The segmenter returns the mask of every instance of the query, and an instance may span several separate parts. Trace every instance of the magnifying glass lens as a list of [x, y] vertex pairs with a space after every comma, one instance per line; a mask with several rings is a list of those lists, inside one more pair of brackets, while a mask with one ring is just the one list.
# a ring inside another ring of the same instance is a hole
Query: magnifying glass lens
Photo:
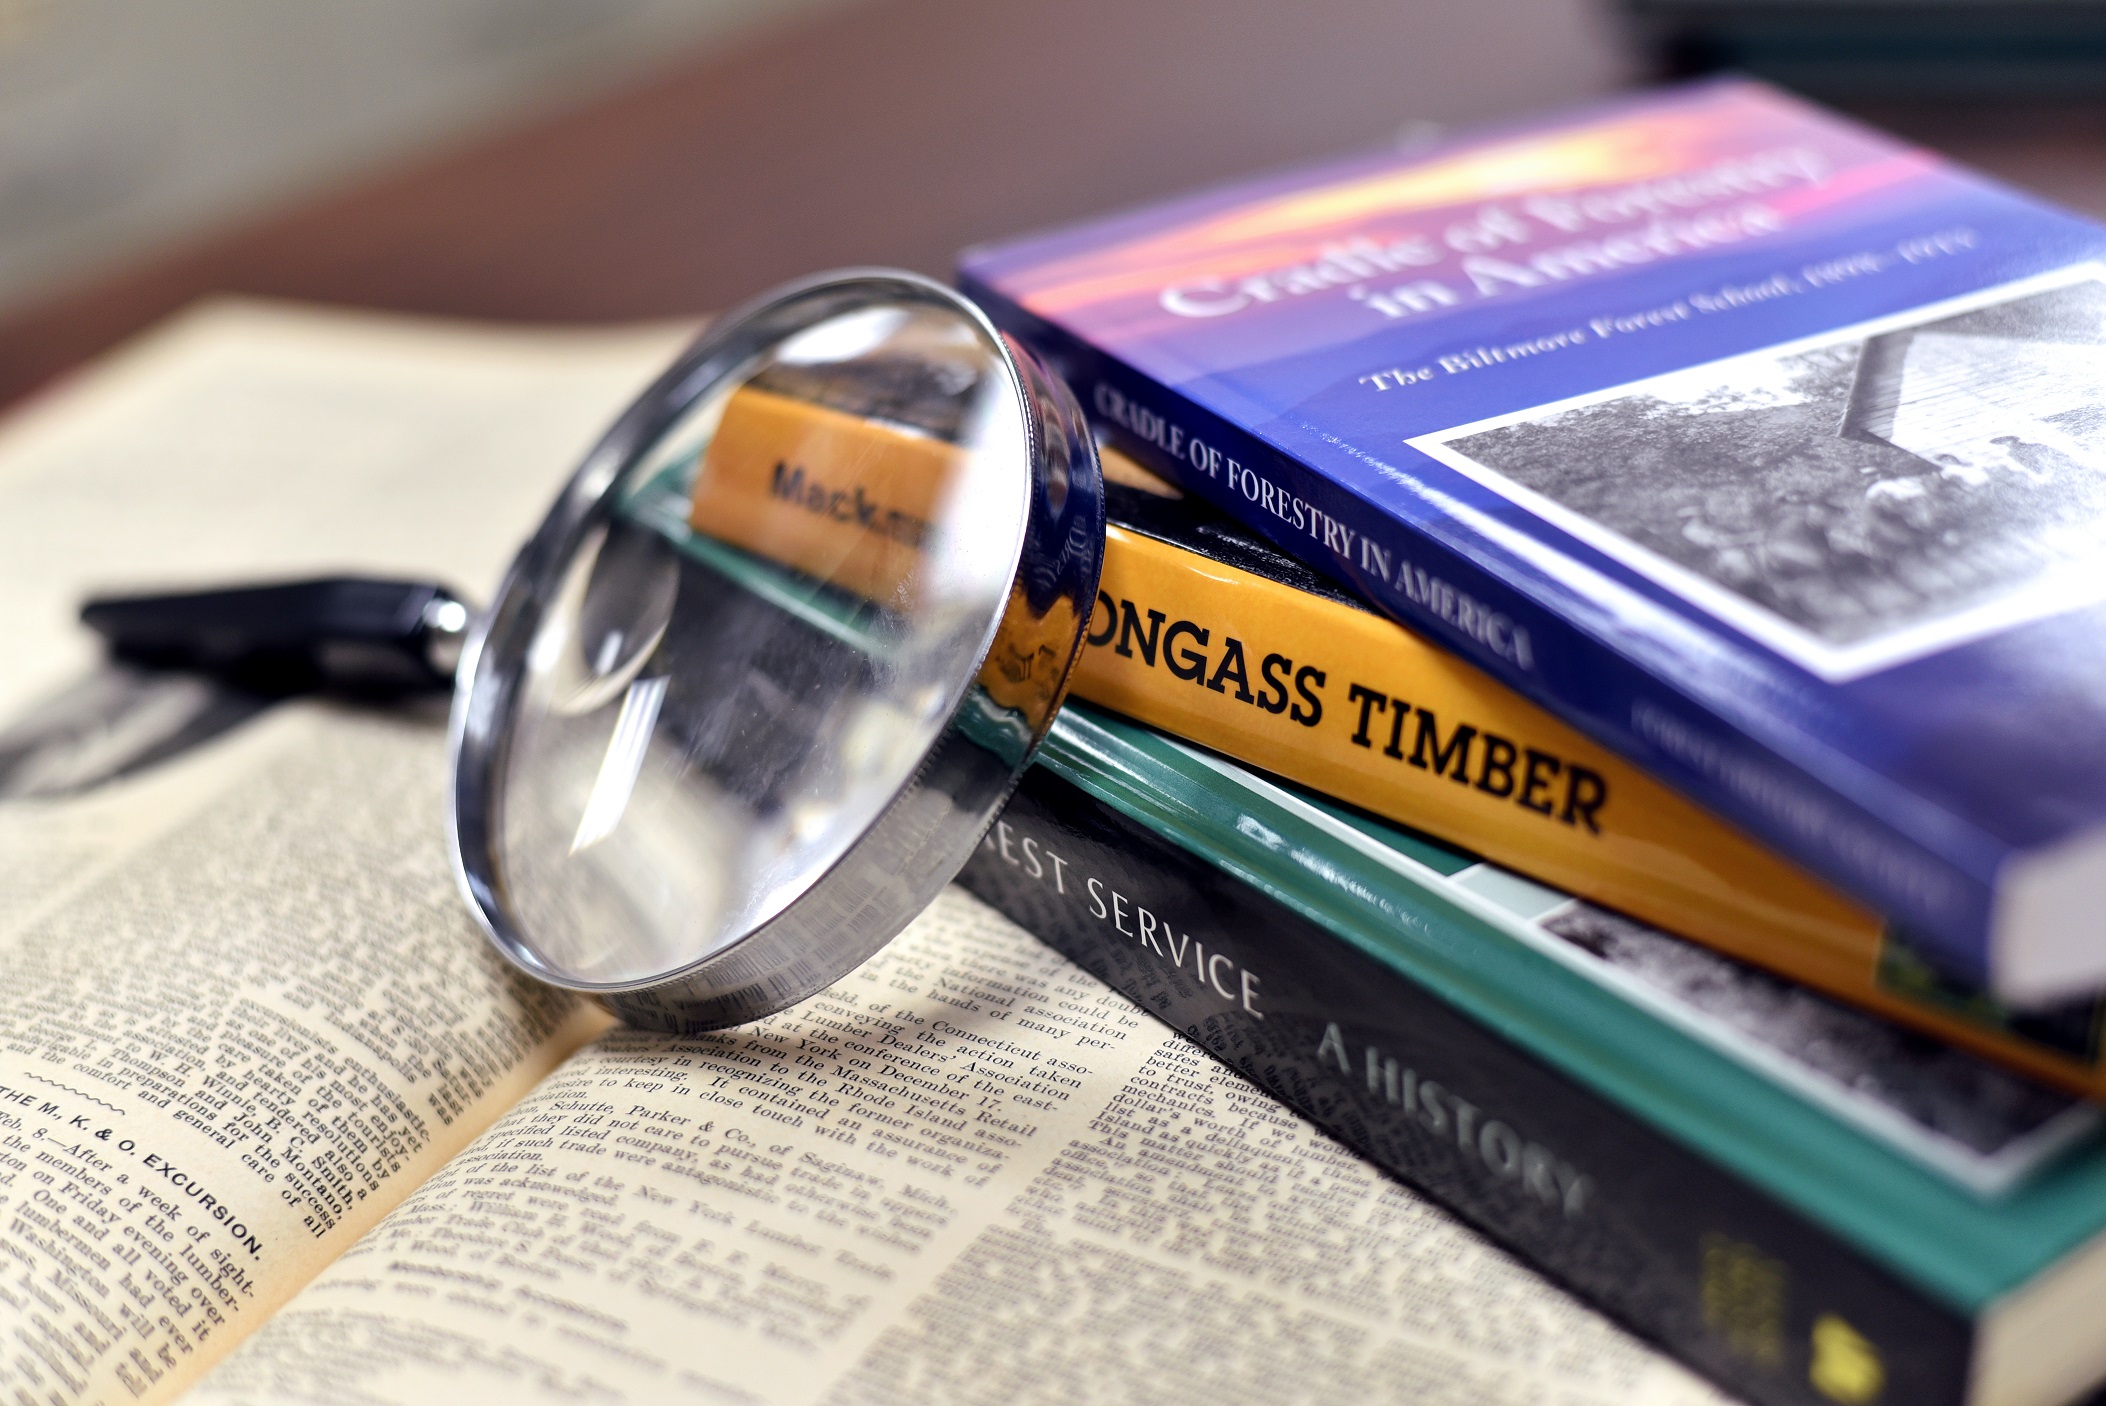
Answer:
[[[547, 978], [584, 989], [630, 993], [716, 965], [700, 989], [815, 990], [882, 943], [872, 910], [917, 908], [962, 860], [1003, 792], [948, 752], [993, 750], [1010, 778], [1053, 709], [1096, 574], [1026, 569], [1036, 540], [1058, 525], [1085, 442], [1064, 391], [1053, 401], [979, 315], [951, 295], [882, 286], [811, 298], [726, 341], [619, 426], [516, 567], [464, 681], [472, 694], [457, 708], [457, 806], [475, 812], [459, 839], [471, 894], [507, 953]], [[802, 951], [738, 952], [823, 889]], [[1020, 693], [1015, 662], [1044, 646], [1058, 659]], [[979, 718], [976, 737], [945, 742], [964, 714]], [[725, 1019], [758, 1009], [750, 991]], [[666, 1024], [722, 1023], [690, 1012]]]

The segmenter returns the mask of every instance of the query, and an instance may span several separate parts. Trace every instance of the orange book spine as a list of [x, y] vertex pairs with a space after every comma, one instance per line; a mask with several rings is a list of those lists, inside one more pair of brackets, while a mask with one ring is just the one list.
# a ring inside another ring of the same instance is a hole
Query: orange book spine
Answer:
[[2076, 1092], [2106, 1096], [2106, 1081], [2083, 1049], [2059, 1049], [2006, 1027], [1995, 1009], [1939, 1000], [1921, 969], [1888, 944], [1880, 918], [1466, 663], [1380, 616], [1251, 573], [1130, 528], [1113, 525], [1087, 647], [1072, 687], [1075, 695], [1367, 811], [1418, 829], [1526, 875], [1785, 975]]

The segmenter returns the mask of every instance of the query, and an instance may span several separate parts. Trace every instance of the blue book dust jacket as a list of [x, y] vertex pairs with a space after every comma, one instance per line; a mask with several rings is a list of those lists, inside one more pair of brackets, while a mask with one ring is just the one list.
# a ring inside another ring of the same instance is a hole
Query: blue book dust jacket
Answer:
[[1109, 439], [1880, 910], [1928, 957], [2023, 1003], [2106, 986], [2106, 302], [2106, 230], [1755, 83], [1736, 80], [1672, 89], [1401, 154], [1383, 153], [1254, 181], [965, 255], [960, 282], [1000, 322], [1055, 363]]

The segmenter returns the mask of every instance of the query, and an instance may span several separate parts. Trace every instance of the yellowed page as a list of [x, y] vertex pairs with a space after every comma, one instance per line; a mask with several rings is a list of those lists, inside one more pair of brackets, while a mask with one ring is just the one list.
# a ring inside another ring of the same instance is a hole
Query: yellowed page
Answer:
[[[91, 726], [28, 765], [47, 793], [0, 799], [0, 1376], [10, 1398], [71, 1403], [165, 1400], [255, 1325], [605, 1022], [575, 1003], [520, 980], [489, 952], [456, 897], [446, 863], [442, 711], [428, 708], [391, 715], [305, 704], [273, 709], [166, 764], [80, 790], [110, 738]], [[447, 577], [483, 594], [594, 434], [679, 345], [681, 333], [522, 334], [230, 302], [197, 311], [14, 416], [0, 434], [0, 723], [43, 698], [47, 718], [88, 704], [68, 687], [97, 663], [72, 614], [87, 589], [362, 568]], [[177, 684], [110, 726], [152, 730], [196, 704]]]
[[208, 1403], [788, 1403], [1353, 1401], [1634, 1403], [1718, 1402], [1712, 1389], [1636, 1343], [1277, 1106], [1138, 1008], [956, 889], [875, 961], [809, 1004], [737, 1034], [687, 1040], [614, 1032], [575, 1057], [321, 1277], [192, 1393]]
[[160, 791], [152, 800], [182, 810], [138, 825], [150, 838], [11, 929], [0, 948], [0, 1192], [0, 1377], [38, 1399], [88, 1403], [163, 1399], [230, 1346], [601, 1026], [585, 1009], [512, 973], [489, 952], [454, 898], [442, 843], [442, 733], [429, 722], [289, 709], [194, 761], [216, 773], [209, 784]]
[[[99, 644], [76, 620], [81, 601], [95, 590], [212, 585], [346, 570], [443, 579], [483, 600], [585, 450], [625, 404], [674, 354], [693, 329], [666, 325], [613, 330], [527, 331], [230, 298], [198, 306], [10, 414], [0, 425], [0, 736], [28, 714], [84, 708], [91, 700], [69, 690], [98, 666]], [[182, 805], [87, 795], [63, 805], [8, 803], [5, 748], [0, 750], [0, 929], [119, 860], [132, 840], [184, 813]], [[170, 679], [124, 717], [125, 728], [171, 728], [205, 705], [199, 680]], [[208, 766], [142, 782], [147, 793], [215, 784]], [[123, 741], [98, 734], [42, 770], [93, 769], [94, 747]]]
[[230, 299], [200, 306], [6, 419], [0, 437], [0, 720], [69, 681], [97, 659], [94, 640], [74, 622], [84, 588], [200, 584], [341, 570], [420, 577], [438, 574], [483, 601], [578, 460], [623, 406], [674, 354], [694, 329], [669, 326], [604, 331], [526, 331]]

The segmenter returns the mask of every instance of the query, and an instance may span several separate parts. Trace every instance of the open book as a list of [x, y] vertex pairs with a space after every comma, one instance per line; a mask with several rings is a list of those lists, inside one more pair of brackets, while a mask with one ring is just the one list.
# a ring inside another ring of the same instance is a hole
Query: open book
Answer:
[[506, 969], [472, 927], [447, 874], [441, 712], [247, 701], [196, 682], [103, 670], [72, 612], [88, 590], [350, 569], [444, 576], [484, 596], [579, 452], [682, 340], [681, 329], [516, 333], [230, 302], [201, 309], [18, 414], [0, 434], [0, 717], [0, 834], [0, 1392], [22, 1401], [413, 1402], [1224, 1400], [1705, 1401], [1716, 1394], [1330, 1143], [1114, 992], [955, 889], [878, 959], [807, 1005], [736, 1033], [685, 1039], [635, 1033]]

